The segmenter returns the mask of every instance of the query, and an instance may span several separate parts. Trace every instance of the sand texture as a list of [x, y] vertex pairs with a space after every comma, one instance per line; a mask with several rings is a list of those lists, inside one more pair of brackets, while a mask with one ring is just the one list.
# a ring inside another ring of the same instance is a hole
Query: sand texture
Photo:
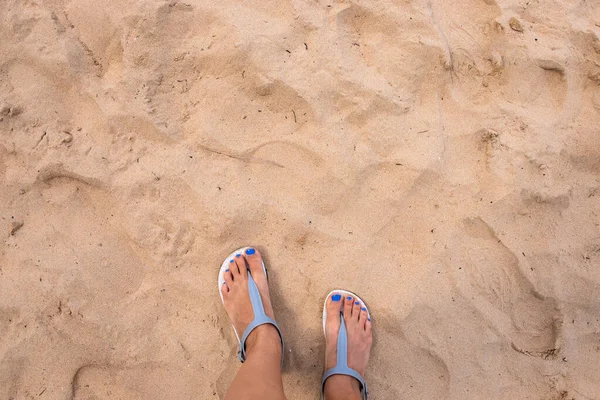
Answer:
[[449, 0], [313, 1], [217, 0], [1, 0], [0, 11], [0, 399], [139, 400], [221, 399], [239, 366], [233, 331], [216, 290], [217, 271], [224, 258], [239, 246], [254, 245], [266, 255], [276, 316], [286, 338], [284, 382], [289, 400], [318, 399], [324, 354], [321, 312], [324, 296], [335, 287], [354, 291], [368, 303], [374, 320], [374, 349], [366, 377], [374, 399], [600, 399], [600, 2], [596, 0]]

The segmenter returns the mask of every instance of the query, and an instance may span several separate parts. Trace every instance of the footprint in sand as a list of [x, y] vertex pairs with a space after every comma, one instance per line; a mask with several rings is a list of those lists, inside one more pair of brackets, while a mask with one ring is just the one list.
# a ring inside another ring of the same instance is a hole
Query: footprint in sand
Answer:
[[[142, 184], [132, 190], [130, 194], [130, 204], [125, 217], [128, 222], [125, 226], [129, 236], [143, 251], [145, 255], [156, 261], [156, 265], [162, 265], [168, 268], [179, 267], [190, 262], [186, 255], [192, 251], [196, 239], [197, 233], [192, 222], [189, 218], [191, 211], [200, 209], [201, 205], [195, 205], [193, 193], [188, 186], [165, 180], [156, 180], [149, 183]], [[172, 208], [171, 203], [174, 194], [180, 199], [186, 199], [179, 202], [177, 208]]]
[[[423, 16], [423, 12], [414, 6], [404, 2], [395, 13], [399, 15], [390, 15], [390, 9], [382, 12], [375, 7], [361, 6], [354, 4], [343, 9], [336, 14], [336, 24], [339, 31], [340, 50], [348, 57], [355, 60], [363, 72], [368, 72], [374, 86], [382, 77], [402, 99], [411, 101], [420, 88], [433, 78], [435, 82], [442, 71], [439, 61], [444, 52], [443, 45], [439, 40], [435, 31], [430, 27], [428, 18]], [[398, 25], [397, 18], [404, 21], [402, 25]]]
[[471, 299], [473, 304], [486, 319], [496, 326], [497, 330], [509, 340], [513, 349], [521, 353], [546, 359], [555, 357], [560, 350], [562, 316], [557, 307], [557, 303], [555, 299], [541, 295], [520, 269], [518, 258], [504, 245], [490, 226], [480, 218], [476, 217], [463, 220], [461, 242], [455, 244], [452, 259], [460, 268], [455, 269], [454, 277], [458, 288], [466, 298]]
[[[291, 135], [307, 126], [311, 126], [315, 119], [313, 110], [308, 100], [303, 93], [288, 84], [283, 80], [265, 76], [263, 71], [245, 55], [241, 54], [227, 63], [227, 75], [218, 80], [210, 78], [203, 79], [191, 93], [199, 97], [196, 112], [189, 120], [189, 125], [196, 127], [194, 137], [202, 146], [221, 151], [239, 151], [241, 137], [245, 145], [254, 145], [267, 142]], [[214, 90], [222, 92], [219, 105], [214, 104], [214, 99], [200, 95], [205, 91], [209, 92]], [[207, 61], [221, 63], [211, 56]], [[237, 67], [239, 71], [232, 72]]]
[[[307, 209], [316, 214], [329, 214], [338, 208], [346, 186], [331, 172], [330, 165], [331, 161], [320, 156], [309, 148], [298, 144], [282, 141], [273, 141], [247, 151], [241, 155], [240, 159], [246, 163], [240, 164], [239, 176], [242, 186], [251, 179], [255, 186], [261, 188], [254, 195], [265, 204], [276, 204], [294, 214]], [[288, 193], [295, 193], [294, 198]]]
[[579, 310], [565, 322], [562, 362], [570, 367], [565, 378], [568, 388], [580, 394], [583, 398], [597, 398], [598, 389], [597, 380], [597, 373], [600, 369], [600, 313], [596, 310]]

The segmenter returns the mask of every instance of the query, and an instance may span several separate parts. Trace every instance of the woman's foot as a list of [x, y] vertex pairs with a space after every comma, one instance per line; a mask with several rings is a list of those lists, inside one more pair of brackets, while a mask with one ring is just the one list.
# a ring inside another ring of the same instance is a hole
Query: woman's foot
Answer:
[[[270, 324], [265, 324], [257, 327], [251, 332], [246, 341], [246, 361], [238, 371], [225, 396], [225, 400], [248, 400], [253, 399], [276, 400], [285, 400], [281, 375], [282, 341], [276, 328]], [[248, 248], [242, 253], [236, 254], [224, 275], [225, 282], [221, 288], [225, 308], [240, 338], [254, 318], [254, 314], [248, 288], [248, 269], [258, 288], [266, 315], [272, 319], [274, 315], [270, 299], [267, 278], [263, 269], [262, 258], [259, 252], [252, 248]]]
[[[248, 248], [243, 252], [237, 253], [224, 273], [225, 282], [221, 288], [225, 309], [241, 339], [246, 327], [254, 320], [254, 315], [248, 289], [248, 270], [249, 270], [258, 288], [266, 315], [274, 320], [274, 315], [269, 294], [268, 282], [263, 267], [261, 254], [253, 248]], [[246, 340], [246, 351], [248, 355], [258, 340], [262, 338], [268, 343], [272, 342], [274, 350], [281, 352], [281, 344], [278, 332], [272, 324], [264, 324], [254, 329]]]
[[[326, 371], [334, 367], [337, 360], [337, 343], [340, 326], [340, 311], [343, 313], [347, 336], [347, 359], [348, 367], [356, 371], [363, 377], [369, 360], [372, 341], [372, 329], [371, 322], [366, 309], [353, 297], [334, 292], [326, 301], [327, 315], [325, 327], [326, 344], [325, 367]], [[326, 380], [324, 390], [326, 400], [345, 399], [360, 399], [360, 383], [354, 378], [344, 375], [333, 375]]]

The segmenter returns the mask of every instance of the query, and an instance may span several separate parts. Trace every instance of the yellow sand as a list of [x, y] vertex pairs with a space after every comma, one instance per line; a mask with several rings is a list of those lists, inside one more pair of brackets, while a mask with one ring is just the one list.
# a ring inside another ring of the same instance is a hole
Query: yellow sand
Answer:
[[239, 366], [233, 332], [216, 290], [217, 271], [224, 257], [240, 245], [256, 245], [267, 257], [275, 311], [286, 339], [284, 382], [289, 399], [318, 399], [324, 349], [321, 324], [322, 298], [336, 287], [355, 291], [367, 302], [374, 317], [375, 341], [367, 377], [374, 399], [599, 399], [600, 395], [600, 2], [593, 0], [509, 0], [325, 1], [3, 0], [0, 5], [0, 380], [0, 399], [221, 399]]

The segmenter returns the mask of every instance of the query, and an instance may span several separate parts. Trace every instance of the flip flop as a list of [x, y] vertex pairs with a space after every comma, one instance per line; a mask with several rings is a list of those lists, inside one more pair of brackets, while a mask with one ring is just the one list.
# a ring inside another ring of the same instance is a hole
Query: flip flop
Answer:
[[[356, 371], [348, 367], [347, 362], [347, 336], [345, 323], [342, 310], [340, 312], [340, 329], [338, 334], [337, 349], [337, 356], [336, 365], [324, 373], [322, 380], [321, 400], [324, 398], [324, 388], [326, 380], [333, 375], [346, 375], [354, 378], [358, 380], [361, 386], [361, 394], [362, 400], [368, 400], [368, 392], [367, 385], [363, 377]], [[362, 299], [352, 292], [344, 290], [334, 290], [327, 295], [323, 306], [323, 330], [325, 335], [325, 329], [327, 314], [327, 301], [332, 294], [340, 294], [344, 298], [347, 296], [352, 296], [355, 300], [361, 302], [361, 308], [367, 308], [367, 315], [370, 319], [370, 314], [366, 305]]]
[[[283, 368], [284, 354], [284, 343], [280, 328], [276, 322], [265, 314], [264, 308], [258, 288], [248, 268], [248, 286], [251, 303], [254, 315], [254, 319], [250, 323], [245, 330], [241, 338], [235, 327], [232, 325], [239, 345], [238, 358], [242, 363], [246, 361], [246, 355], [245, 344], [248, 337], [252, 331], [260, 325], [269, 324], [273, 325], [279, 334], [281, 340], [282, 352], [282, 357], [281, 364]], [[221, 266], [218, 276], [218, 288], [221, 299], [224, 305], [223, 295], [221, 289], [223, 284], [225, 284], [224, 273], [229, 267], [234, 259], [247, 251], [251, 247], [243, 247], [230, 254], [225, 260]], [[264, 272], [268, 279], [267, 271], [263, 260], [262, 264]]]

